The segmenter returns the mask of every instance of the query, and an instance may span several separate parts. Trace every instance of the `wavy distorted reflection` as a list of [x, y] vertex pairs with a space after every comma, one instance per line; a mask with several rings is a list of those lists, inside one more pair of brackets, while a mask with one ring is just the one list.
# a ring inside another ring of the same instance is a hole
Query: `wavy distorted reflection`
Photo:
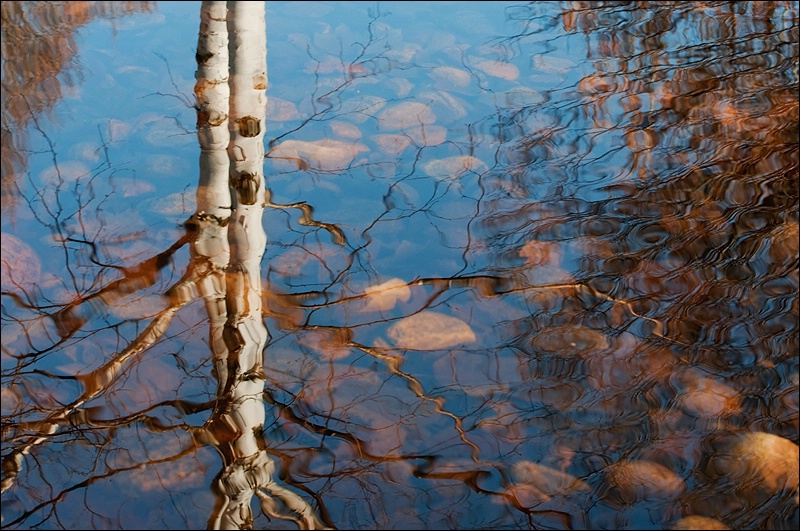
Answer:
[[[157, 123], [158, 141], [189, 136], [200, 149], [198, 179], [182, 191], [126, 170], [110, 129], [95, 150], [104, 155], [93, 168], [69, 161], [47, 125], [32, 119], [45, 153], [54, 164], [37, 176], [9, 157], [28, 181], [13, 198], [50, 251], [36, 256], [34, 238], [3, 224], [3, 528], [165, 528], [540, 529], [785, 528], [798, 522], [798, 185], [797, 6], [792, 3], [647, 3], [585, 2], [501, 4], [506, 26], [484, 39], [491, 3], [314, 3], [312, 12], [298, 7], [309, 3], [201, 2], [191, 120], [163, 103], [170, 120], [145, 116], [136, 127]], [[272, 84], [267, 84], [265, 8], [291, 21], [287, 38], [270, 38]], [[180, 218], [176, 229], [140, 215], [139, 197], [147, 186], [160, 186], [153, 210]], [[297, 75], [275, 80], [275, 63]]]
[[18, 182], [18, 171], [26, 167], [28, 154], [26, 128], [32, 122], [36, 122], [38, 115], [50, 113], [54, 105], [78, 85], [82, 74], [80, 65], [75, 59], [76, 50], [75, 33], [80, 27], [97, 18], [111, 20], [138, 12], [150, 12], [154, 7], [152, 2], [70, 2], [62, 3], [40, 2], [26, 7], [24, 2], [3, 2], [0, 9], [3, 31], [2, 53], [5, 58], [11, 55], [26, 57], [28, 61], [6, 61], [3, 82], [1, 113], [3, 130], [0, 160], [2, 171], [2, 205], [4, 214], [13, 216], [16, 196], [13, 192], [15, 187], [25, 186]]
[[[100, 290], [70, 303], [53, 317], [62, 341], [70, 338], [105, 305], [152, 286], [177, 249], [189, 242], [191, 259], [182, 278], [164, 293], [170, 305], [157, 313], [149, 325], [130, 345], [97, 370], [74, 376], [85, 391], [71, 403], [48, 414], [46, 419], [25, 425], [28, 434], [4, 459], [3, 492], [11, 488], [32, 448], [71, 424], [96, 425], [85, 404], [108, 390], [132, 360], [159, 340], [166, 332], [177, 312], [198, 295], [204, 299], [210, 326], [210, 337], [218, 392], [213, 404], [198, 405], [190, 409], [210, 409], [212, 414], [202, 427], [188, 428], [194, 445], [211, 445], [222, 455], [224, 465], [213, 486], [218, 498], [208, 523], [209, 528], [240, 529], [252, 527], [251, 502], [256, 495], [266, 516], [295, 520], [302, 528], [316, 529], [324, 527], [306, 501], [294, 492], [279, 485], [273, 478], [274, 465], [260, 438], [265, 416], [262, 352], [268, 339], [261, 313], [261, 282], [260, 265], [266, 238], [261, 223], [264, 202], [263, 169], [263, 136], [266, 106], [266, 23], [263, 3], [205, 2], [202, 7], [197, 57], [198, 65], [196, 88], [199, 138], [201, 151], [196, 214], [186, 223], [187, 233], [168, 250], [132, 268], [125, 268], [125, 278], [109, 283]], [[180, 410], [189, 409], [186, 405], [172, 404]], [[229, 33], [232, 41], [230, 57], [228, 50]], [[195, 447], [189, 446], [180, 453], [191, 452]]]

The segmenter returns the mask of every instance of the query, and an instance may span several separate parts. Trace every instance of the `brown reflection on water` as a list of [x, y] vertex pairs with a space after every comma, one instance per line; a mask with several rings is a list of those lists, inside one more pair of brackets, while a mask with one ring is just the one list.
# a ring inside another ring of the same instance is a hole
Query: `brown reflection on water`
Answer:
[[25, 173], [27, 166], [27, 128], [32, 123], [36, 123], [39, 115], [48, 115], [63, 96], [78, 85], [82, 76], [80, 67], [75, 58], [78, 48], [75, 37], [76, 30], [95, 19], [102, 18], [112, 19], [140, 12], [149, 13], [154, 9], [154, 2], [31, 2], [10, 1], [1, 3], [3, 69], [2, 112], [2, 207], [6, 215], [12, 215], [17, 200], [16, 187], [23, 185], [19, 176]]
[[[353, 64], [327, 56], [310, 69], [325, 92], [318, 100], [281, 103], [286, 130], [269, 142], [273, 177], [292, 177], [302, 193], [308, 179], [338, 202], [358, 201], [359, 179], [385, 186], [360, 219], [347, 206], [320, 214], [307, 201], [288, 203], [268, 192], [269, 255], [257, 280], [228, 264], [223, 253], [207, 253], [226, 226], [225, 210], [199, 187], [198, 210], [163, 250], [119, 268], [93, 258], [66, 265], [72, 288], [48, 300], [34, 281], [3, 285], [3, 527], [87, 524], [86, 511], [104, 515], [96, 528], [165, 520], [170, 527], [203, 525], [224, 514], [235, 492], [252, 492], [269, 483], [272, 497], [255, 494], [263, 510], [233, 514], [229, 522], [270, 528], [285, 513], [274, 501], [284, 499], [297, 525], [345, 528], [682, 528], [698, 522], [732, 528], [780, 529], [798, 522], [798, 95], [788, 62], [797, 60], [797, 5], [784, 3], [625, 4], [569, 2], [557, 10], [541, 3], [509, 8], [508, 16], [532, 29], [501, 41], [511, 58], [548, 25], [585, 37], [589, 74], [544, 94], [517, 85], [462, 138], [436, 121], [459, 123], [459, 100], [473, 81], [464, 66], [512, 83], [522, 74], [500, 62], [467, 56], [466, 65], [432, 67], [430, 77], [440, 94], [433, 104], [379, 100], [347, 92], [359, 80], [383, 80], [387, 48], [370, 58], [371, 39]], [[242, 369], [233, 353], [253, 344], [236, 320], [258, 307], [269, 334], [262, 358]], [[57, 242], [69, 257], [105, 251], [103, 244], [75, 231]], [[463, 254], [450, 274], [426, 244], [431, 233]], [[336, 117], [332, 131], [349, 141], [294, 139], [291, 134]], [[560, 80], [571, 61], [531, 53], [532, 66]], [[111, 319], [106, 310], [138, 292], [161, 302], [154, 310], [138, 302]], [[407, 278], [384, 274], [386, 257], [413, 265]], [[321, 100], [337, 102], [299, 118], [293, 113]], [[226, 292], [238, 286], [246, 295], [226, 304]], [[362, 121], [374, 121], [374, 138], [361, 134]], [[42, 198], [49, 205], [69, 194], [60, 190]], [[429, 234], [408, 220], [432, 219]], [[355, 177], [347, 187], [332, 178]], [[78, 194], [86, 210], [96, 205]]]
[[[796, 26], [782, 34], [765, 34], [752, 28], [772, 28], [773, 9], [788, 9], [787, 3], [732, 10], [722, 4], [650, 7], [630, 11], [622, 6], [575, 3], [563, 18], [565, 26], [585, 32], [596, 71], [580, 80], [572, 104], [555, 113], [545, 106], [538, 108], [546, 117], [526, 121], [551, 124], [546, 132], [534, 127], [501, 149], [500, 155], [540, 188], [526, 193], [524, 184], [515, 180], [516, 195], [536, 198], [536, 203], [520, 202], [498, 186], [491, 213], [482, 220], [482, 231], [505, 257], [513, 240], [527, 262], [547, 263], [551, 248], [570, 249], [580, 260], [573, 277], [623, 305], [601, 301], [528, 297], [535, 323], [532, 340], [523, 339], [521, 348], [536, 356], [550, 331], [579, 323], [617, 335], [632, 332], [629, 355], [614, 356], [605, 364], [594, 351], [592, 369], [568, 365], [569, 374], [597, 382], [586, 387], [584, 401], [596, 390], [603, 393], [586, 411], [592, 419], [612, 419], [619, 438], [605, 438], [599, 447], [587, 447], [589, 436], [575, 445], [584, 461], [570, 465], [579, 477], [607, 470], [636, 446], [636, 455], [667, 464], [704, 493], [680, 510], [687, 516], [696, 511], [736, 526], [780, 526], [797, 519], [797, 475], [771, 489], [768, 480], [751, 477], [761, 494], [735, 489], [722, 501], [709, 502], [708, 477], [694, 472], [709, 452], [703, 437], [723, 438], [726, 430], [766, 431], [784, 437], [790, 457], [782, 466], [796, 466], [798, 413], [785, 411], [773, 401], [786, 392], [796, 393], [798, 246], [787, 237], [797, 233], [798, 169], [798, 100], [796, 82], [765, 82], [764, 68], [796, 56]], [[638, 503], [610, 518], [597, 512], [596, 525], [627, 526], [644, 520]], [[675, 27], [694, 26], [706, 42], [670, 52]], [[596, 147], [611, 135], [624, 149], [627, 159], [614, 174], [614, 150], [602, 153]], [[601, 380], [629, 379], [621, 401], [614, 403], [613, 388]], [[539, 268], [532, 277], [524, 264], [522, 274], [531, 287], [548, 276]], [[662, 488], [669, 484], [658, 471], [647, 480]], [[775, 514], [760, 513], [754, 498], [774, 508]], [[628, 438], [639, 432], [644, 444], [633, 446]], [[542, 174], [560, 175], [562, 183], [552, 184]], [[689, 376], [686, 365], [702, 369], [702, 375]], [[679, 508], [651, 506], [664, 515]], [[603, 200], [582, 199], [603, 191]], [[559, 120], [571, 120], [570, 127], [559, 127]], [[670, 501], [684, 497], [671, 492]]]

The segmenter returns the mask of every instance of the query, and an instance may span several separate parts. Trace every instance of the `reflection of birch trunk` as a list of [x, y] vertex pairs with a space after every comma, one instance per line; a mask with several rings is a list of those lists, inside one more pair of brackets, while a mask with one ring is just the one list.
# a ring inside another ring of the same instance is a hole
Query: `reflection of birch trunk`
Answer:
[[[310, 506], [301, 496], [277, 484], [273, 478], [275, 464], [266, 452], [262, 434], [265, 417], [263, 355], [268, 336], [262, 315], [260, 265], [267, 239], [262, 224], [265, 193], [263, 170], [263, 135], [266, 110], [266, 42], [265, 9], [263, 2], [203, 2], [197, 56], [198, 64], [195, 91], [197, 97], [200, 180], [197, 195], [198, 210], [187, 223], [188, 233], [167, 251], [124, 273], [126, 277], [71, 305], [54, 317], [62, 337], [69, 337], [85, 323], [95, 306], [150, 286], [173, 253], [189, 240], [191, 258], [185, 275], [164, 294], [170, 303], [131, 344], [101, 367], [88, 374], [74, 376], [85, 388], [80, 397], [40, 421], [25, 426], [31, 434], [18, 437], [23, 442], [4, 458], [1, 491], [6, 492], [20, 474], [25, 456], [36, 446], [49, 440], [65, 424], [81, 417], [82, 405], [109, 389], [127, 363], [160, 339], [179, 310], [199, 293], [204, 298], [210, 319], [210, 341], [218, 383], [217, 406], [198, 436], [216, 446], [225, 463], [215, 485], [219, 498], [208, 525], [213, 528], [248, 528], [252, 526], [251, 500], [257, 495], [263, 514], [296, 522], [301, 528], [319, 529], [324, 527]], [[235, 41], [228, 45], [229, 27]]]
[[[265, 381], [262, 358], [268, 335], [262, 316], [260, 267], [266, 244], [266, 235], [262, 225], [263, 208], [266, 201], [263, 171], [264, 147], [263, 142], [267, 87], [265, 6], [263, 2], [228, 2], [226, 17], [223, 2], [204, 2], [197, 58], [198, 125], [207, 128], [206, 134], [198, 133], [204, 155], [201, 159], [201, 171], [204, 167], [204, 156], [208, 157], [207, 175], [198, 194], [198, 202], [211, 207], [224, 205], [221, 181], [223, 174], [229, 178], [232, 213], [227, 223], [223, 223], [224, 209], [206, 215], [206, 220], [216, 223], [215, 229], [227, 226], [229, 250], [215, 239], [219, 233], [215, 232], [203, 247], [204, 252], [217, 251], [217, 256], [205, 255], [218, 267], [222, 258], [229, 256], [224, 289], [226, 317], [219, 342], [219, 306], [211, 291], [204, 293], [212, 322], [212, 344], [218, 381], [218, 404], [207, 425], [207, 434], [224, 459], [224, 466], [215, 485], [219, 498], [209, 521], [209, 528], [242, 529], [252, 527], [252, 497], [258, 496], [262, 510], [267, 515], [295, 521], [301, 528], [315, 529], [323, 527], [311, 508], [299, 495], [276, 484], [273, 479], [274, 463], [265, 450], [262, 437], [265, 414], [263, 395]], [[222, 68], [228, 42], [230, 97], [227, 121], [221, 80], [225, 73]], [[224, 139], [223, 126], [226, 122], [230, 133], [225, 165], [219, 155]], [[279, 508], [276, 500], [281, 500], [290, 514]], [[222, 26], [222, 20], [227, 20], [227, 33]]]
[[224, 305], [225, 297], [225, 270], [230, 257], [227, 229], [231, 212], [231, 197], [228, 185], [230, 165], [227, 150], [230, 139], [228, 128], [229, 99], [228, 62], [227, 2], [223, 1], [208, 1], [201, 4], [201, 21], [196, 58], [198, 63], [196, 75], [195, 93], [197, 101], [197, 134], [201, 151], [199, 161], [199, 180], [197, 194], [197, 211], [192, 220], [197, 228], [197, 237], [191, 248], [192, 260], [204, 261], [212, 272], [198, 287], [199, 294], [204, 298], [209, 317], [210, 343], [219, 382], [227, 381], [227, 349], [222, 338], [226, 314]]
[[261, 260], [266, 246], [266, 235], [262, 227], [263, 204], [265, 199], [263, 169], [264, 150], [263, 139], [266, 110], [266, 87], [267, 83], [265, 7], [262, 2], [229, 2], [228, 24], [230, 40], [230, 141], [228, 149], [233, 210], [227, 234], [231, 250], [227, 279], [227, 305], [226, 344], [242, 373], [261, 372], [261, 357], [267, 338], [267, 332], [261, 316], [260, 275]]
[[266, 237], [262, 224], [264, 195], [263, 172], [263, 127], [266, 111], [266, 42], [265, 7], [262, 2], [228, 2], [228, 25], [230, 60], [230, 141], [228, 149], [233, 210], [227, 233], [231, 252], [227, 270], [226, 295], [227, 319], [223, 333], [228, 352], [228, 374], [226, 394], [218, 398], [230, 402], [230, 410], [226, 416], [238, 435], [231, 443], [232, 456], [236, 460], [251, 457], [259, 452], [258, 437], [263, 426], [265, 413], [262, 395], [264, 386], [262, 357], [267, 338], [267, 331], [261, 315], [260, 266], [266, 243]]

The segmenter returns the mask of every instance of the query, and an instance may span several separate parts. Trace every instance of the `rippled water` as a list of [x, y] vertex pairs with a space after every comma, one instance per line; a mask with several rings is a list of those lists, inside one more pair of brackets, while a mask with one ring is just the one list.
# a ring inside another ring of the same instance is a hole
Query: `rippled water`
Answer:
[[198, 529], [213, 525], [239, 492], [257, 528], [297, 528], [296, 521], [339, 529], [549, 529], [784, 528], [798, 525], [798, 2], [533, 2], [267, 2], [266, 206], [262, 222], [268, 241], [261, 265], [263, 321], [269, 334], [260, 372], [242, 378], [251, 400], [232, 399], [212, 331], [225, 300], [211, 297], [197, 252], [198, 120], [194, 97], [200, 2], [3, 3], [2, 304], [2, 527], [10, 529]]

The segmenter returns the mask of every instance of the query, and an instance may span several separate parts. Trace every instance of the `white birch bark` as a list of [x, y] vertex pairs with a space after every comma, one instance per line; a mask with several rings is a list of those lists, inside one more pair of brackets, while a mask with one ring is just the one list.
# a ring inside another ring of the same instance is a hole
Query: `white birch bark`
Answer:
[[[223, 257], [229, 257], [225, 269], [225, 286], [198, 286], [207, 303], [212, 324], [212, 344], [218, 381], [218, 404], [206, 426], [206, 432], [223, 457], [224, 465], [215, 485], [219, 498], [207, 525], [213, 529], [247, 529], [253, 526], [252, 504], [254, 495], [258, 496], [262, 510], [269, 516], [291, 520], [304, 529], [325, 528], [311, 507], [302, 497], [276, 483], [273, 476], [275, 465], [264, 448], [263, 427], [265, 420], [263, 354], [269, 336], [262, 317], [261, 262], [267, 242], [262, 220], [266, 197], [263, 171], [267, 76], [265, 2], [227, 2], [226, 17], [221, 2], [204, 2], [198, 49], [198, 136], [201, 143], [201, 189], [198, 193], [198, 221], [201, 227], [213, 227], [200, 218], [201, 204], [207, 221], [221, 221], [225, 215], [223, 198], [230, 197], [230, 220], [215, 227], [226, 228], [229, 247], [224, 248], [215, 233], [203, 232], [198, 235], [197, 250], [219, 267]], [[219, 25], [222, 19], [227, 20], [228, 65], [222, 63], [223, 28]], [[223, 88], [226, 68], [228, 68], [229, 97], [227, 110]], [[226, 316], [221, 335], [217, 333], [220, 315]], [[228, 143], [221, 127], [227, 122], [229, 136]], [[227, 148], [224, 165], [219, 152], [223, 146]], [[218, 294], [224, 294], [224, 308], [220, 308]], [[199, 127], [204, 119], [208, 121], [203, 132]], [[222, 189], [223, 164], [225, 179], [224, 193]], [[210, 282], [218, 277], [204, 277]]]
[[197, 111], [197, 134], [200, 147], [199, 168], [199, 180], [197, 194], [197, 211], [192, 221], [196, 230], [196, 236], [190, 248], [190, 255], [193, 260], [206, 262], [209, 273], [198, 282], [198, 292], [204, 299], [209, 318], [209, 338], [218, 380], [222, 386], [227, 380], [228, 352], [223, 339], [223, 331], [226, 320], [225, 297], [225, 270], [230, 259], [227, 226], [230, 219], [232, 202], [229, 186], [229, 173], [230, 163], [227, 150], [230, 141], [229, 126], [229, 102], [230, 98], [227, 11], [227, 1], [205, 1], [201, 3], [200, 24], [196, 57], [197, 65], [195, 91]]
[[227, 270], [227, 289], [226, 296], [227, 318], [224, 335], [230, 358], [229, 371], [235, 367], [236, 379], [233, 388], [233, 403], [238, 406], [235, 418], [243, 434], [234, 444], [236, 456], [243, 457], [252, 455], [260, 451], [252, 429], [264, 424], [262, 358], [267, 339], [267, 332], [261, 312], [261, 261], [266, 247], [266, 236], [262, 223], [265, 195], [263, 169], [264, 149], [263, 140], [267, 98], [266, 33], [265, 2], [228, 2], [228, 24], [230, 63], [230, 142], [228, 148], [233, 209], [227, 232], [231, 255]]
[[[229, 161], [227, 151], [230, 138], [228, 129], [229, 99], [230, 94], [228, 65], [229, 61], [227, 19], [227, 1], [204, 1], [201, 5], [201, 20], [196, 57], [198, 64], [196, 75], [195, 92], [198, 113], [197, 134], [201, 150], [200, 159], [200, 177], [197, 195], [198, 214], [206, 214], [222, 219], [228, 219], [230, 215], [231, 199], [228, 184]], [[208, 253], [215, 255], [220, 253]]]
[[263, 160], [264, 156], [263, 138], [266, 109], [266, 27], [264, 2], [227, 2], [227, 13], [229, 56], [230, 110], [228, 123], [230, 138], [227, 148], [230, 195], [233, 204], [228, 229], [230, 256], [226, 271], [225, 302], [227, 320], [222, 334], [227, 352], [227, 366], [217, 370], [220, 387], [220, 406], [207, 426], [213, 435], [221, 435], [217, 444], [226, 464], [216, 482], [216, 490], [222, 496], [209, 521], [209, 527], [217, 529], [243, 529], [252, 527], [252, 498], [261, 485], [272, 483], [274, 464], [259, 443], [265, 418], [265, 407], [262, 396], [265, 382], [261, 360], [268, 337], [261, 312], [261, 260], [267, 243], [262, 224], [264, 196]]

